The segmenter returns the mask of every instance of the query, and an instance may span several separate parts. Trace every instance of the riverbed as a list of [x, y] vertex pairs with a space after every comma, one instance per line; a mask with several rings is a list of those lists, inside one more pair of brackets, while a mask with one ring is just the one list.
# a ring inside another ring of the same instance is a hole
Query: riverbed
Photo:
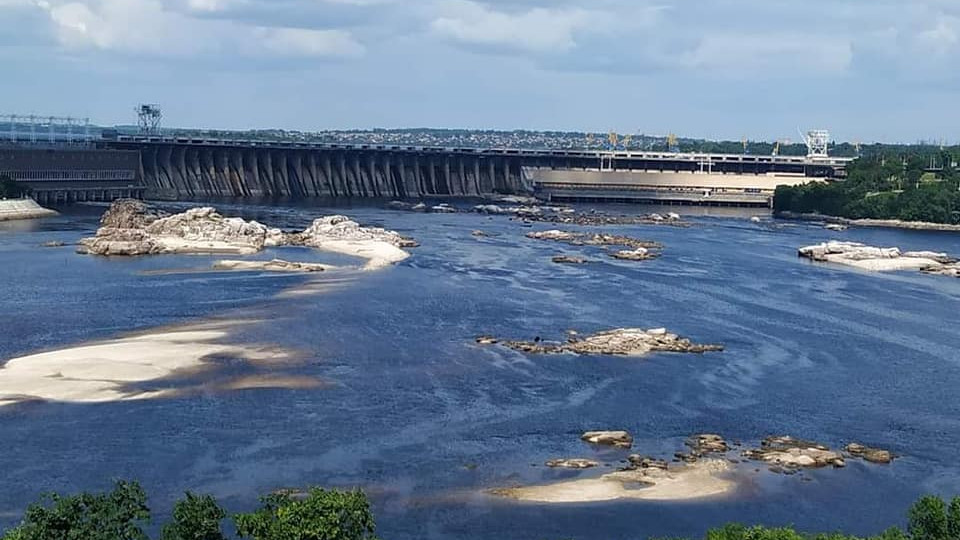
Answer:
[[[960, 445], [960, 280], [913, 273], [874, 274], [798, 259], [796, 248], [832, 239], [960, 254], [960, 234], [876, 229], [828, 231], [815, 224], [692, 211], [690, 228], [642, 225], [595, 228], [663, 243], [662, 257], [645, 261], [614, 261], [597, 246], [570, 246], [525, 238], [531, 230], [592, 228], [525, 225], [505, 217], [468, 214], [419, 214], [360, 206], [341, 208], [221, 202], [217, 209], [274, 226], [300, 230], [319, 215], [339, 213], [416, 238], [421, 244], [404, 263], [380, 271], [313, 275], [210, 271], [217, 257], [192, 255], [118, 259], [76, 255], [71, 244], [94, 231], [103, 206], [76, 206], [46, 220], [0, 223], [0, 329], [0, 361], [136, 334], [242, 321], [224, 339], [237, 349], [271, 347], [295, 359], [275, 368], [288, 380], [315, 381], [312, 385], [232, 386], [222, 382], [262, 376], [267, 369], [226, 353], [216, 356], [214, 368], [178, 378], [175, 386], [190, 392], [160, 392], [148, 399], [98, 402], [32, 402], [0, 407], [0, 430], [6, 443], [0, 465], [0, 529], [15, 524], [26, 505], [44, 492], [105, 489], [115, 477], [141, 480], [161, 520], [185, 489], [214, 494], [232, 511], [250, 510], [271, 489], [315, 486], [364, 488], [372, 500], [381, 538], [390, 539], [455, 538], [572, 539], [694, 536], [731, 521], [870, 534], [902, 522], [907, 506], [922, 493], [957, 494], [960, 470], [955, 454]], [[593, 429], [628, 429], [635, 437], [633, 452], [670, 457], [691, 433], [715, 432], [748, 445], [770, 434], [789, 434], [838, 446], [856, 440], [901, 454], [890, 466], [851, 461], [847, 467], [780, 476], [752, 464], [738, 466], [734, 493], [682, 502], [635, 500], [553, 505], [497, 499], [486, 490], [588, 477], [593, 473], [550, 470], [542, 465], [553, 457], [588, 457], [615, 469], [626, 452], [586, 446], [578, 435]], [[701, 355], [654, 354], [646, 357], [534, 356], [473, 343], [480, 333], [519, 339], [563, 339], [565, 330], [596, 331], [618, 327], [667, 328], [700, 343], [723, 343], [726, 351]], [[345, 266], [358, 262], [349, 257], [299, 248], [274, 248], [255, 256]], [[555, 265], [550, 258], [563, 253], [593, 260], [585, 265]], [[144, 391], [166, 390], [165, 383], [152, 381]], [[610, 211], [641, 212], [641, 207], [609, 207]], [[65, 242], [64, 247], [39, 247], [50, 241]]]

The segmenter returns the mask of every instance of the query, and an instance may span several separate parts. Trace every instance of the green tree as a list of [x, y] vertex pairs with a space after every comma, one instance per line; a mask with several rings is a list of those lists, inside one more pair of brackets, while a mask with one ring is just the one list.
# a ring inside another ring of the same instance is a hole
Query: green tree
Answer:
[[7, 198], [18, 198], [27, 193], [27, 190], [22, 187], [15, 181], [7, 175], [0, 175], [0, 199]]
[[947, 506], [941, 498], [934, 496], [924, 496], [909, 509], [909, 520], [908, 531], [912, 540], [956, 540], [949, 535], [949, 526], [947, 514]]
[[146, 496], [139, 483], [118, 481], [111, 492], [99, 494], [83, 493], [73, 496], [47, 495], [45, 501], [29, 506], [21, 525], [4, 536], [4, 540], [148, 540], [141, 526], [149, 520], [150, 513], [146, 503]]
[[172, 522], [166, 524], [163, 528], [160, 540], [226, 540], [221, 530], [221, 521], [226, 517], [226, 513], [212, 496], [206, 495], [200, 496], [187, 492], [184, 498], [175, 504]]
[[948, 507], [948, 534], [951, 539], [956, 540], [960, 539], [960, 496], [953, 498]]
[[360, 491], [329, 491], [316, 488], [311, 490], [306, 498], [298, 500], [286, 494], [274, 494], [262, 498], [263, 507], [256, 512], [234, 516], [238, 535], [256, 540], [374, 540], [375, 525], [366, 496]]

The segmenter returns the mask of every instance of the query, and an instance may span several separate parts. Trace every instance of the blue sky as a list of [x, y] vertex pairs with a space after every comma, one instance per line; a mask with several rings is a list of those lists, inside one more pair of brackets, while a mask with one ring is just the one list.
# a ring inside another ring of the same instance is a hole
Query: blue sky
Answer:
[[274, 127], [305, 130], [410, 126], [617, 131], [740, 139], [797, 138], [797, 128], [829, 127], [837, 139], [868, 141], [960, 140], [960, 0], [141, 0], [0, 0], [0, 112], [89, 116], [100, 124], [132, 123], [137, 102], [157, 102], [163, 106], [167, 125], [219, 128]]

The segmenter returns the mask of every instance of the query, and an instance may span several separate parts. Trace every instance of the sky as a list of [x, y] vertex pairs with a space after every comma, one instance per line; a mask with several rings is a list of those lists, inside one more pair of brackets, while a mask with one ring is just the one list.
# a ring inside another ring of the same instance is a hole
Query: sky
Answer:
[[871, 142], [960, 141], [960, 0], [124, 0], [0, 0], [0, 113], [85, 116], [102, 125], [134, 123], [137, 103], [160, 103], [166, 126], [226, 129], [271, 128], [314, 130], [386, 127], [427, 127], [604, 131], [750, 140], [799, 139], [798, 129], [830, 128], [836, 140]]

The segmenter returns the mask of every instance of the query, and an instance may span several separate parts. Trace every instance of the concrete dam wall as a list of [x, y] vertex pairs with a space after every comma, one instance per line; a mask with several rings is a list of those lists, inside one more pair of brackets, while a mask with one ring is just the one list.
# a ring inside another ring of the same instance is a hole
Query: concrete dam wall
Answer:
[[530, 190], [524, 183], [520, 158], [513, 156], [485, 156], [466, 151], [411, 149], [402, 150], [345, 148], [305, 148], [192, 145], [188, 144], [146, 144], [118, 143], [125, 149], [139, 149], [141, 165], [140, 175], [149, 195], [182, 198], [215, 196], [255, 197], [259, 196], [415, 198], [427, 196], [477, 196], [494, 193], [516, 193]]

